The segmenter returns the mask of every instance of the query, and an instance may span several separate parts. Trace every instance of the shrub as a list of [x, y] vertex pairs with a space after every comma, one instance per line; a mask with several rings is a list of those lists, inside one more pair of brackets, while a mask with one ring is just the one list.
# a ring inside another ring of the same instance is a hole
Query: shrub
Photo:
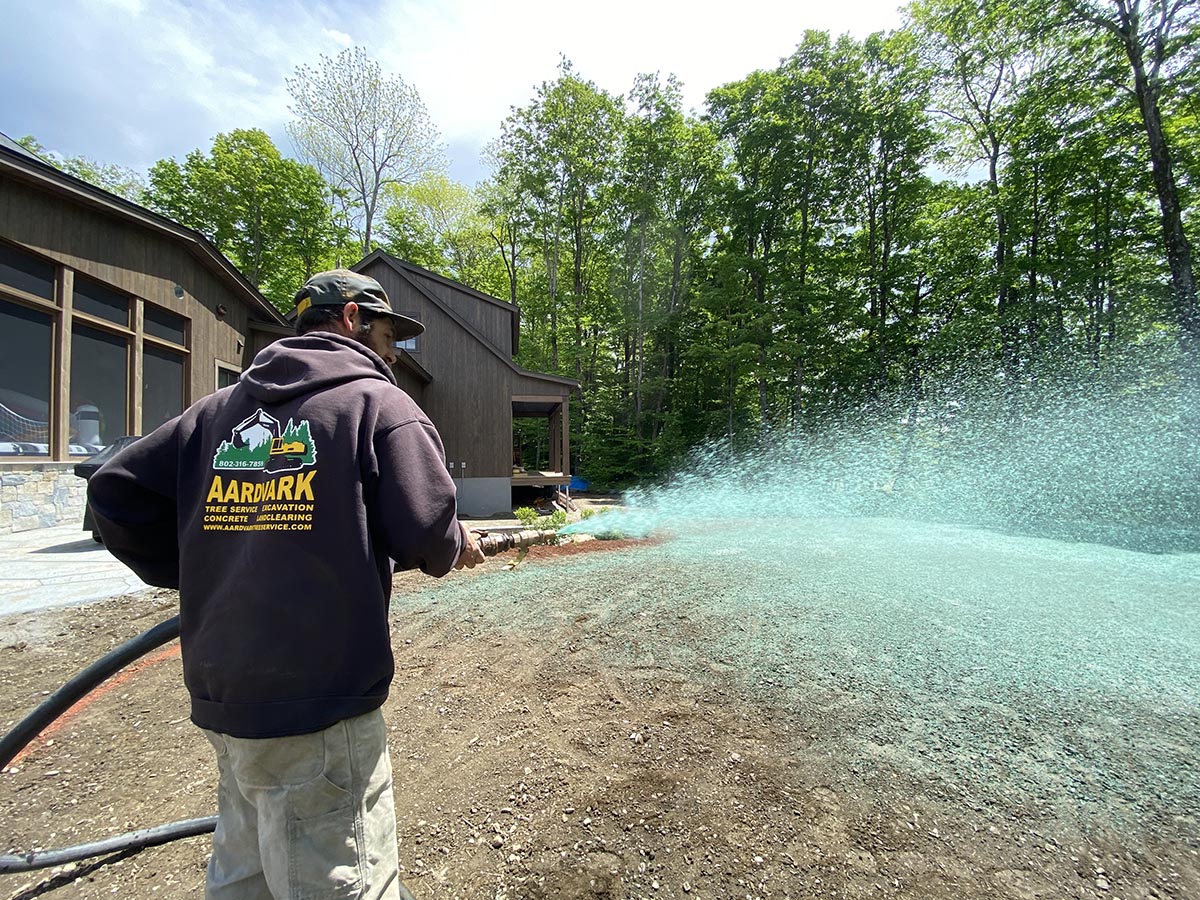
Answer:
[[517, 508], [513, 512], [523, 526], [530, 527], [538, 520], [539, 516], [536, 510], [531, 507], [526, 506]]

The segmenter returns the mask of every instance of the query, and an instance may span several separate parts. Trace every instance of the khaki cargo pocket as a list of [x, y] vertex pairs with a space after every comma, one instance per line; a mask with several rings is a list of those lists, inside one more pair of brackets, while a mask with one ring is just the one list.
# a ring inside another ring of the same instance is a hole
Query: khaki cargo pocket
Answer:
[[288, 814], [287, 829], [289, 872], [292, 892], [288, 900], [336, 900], [355, 896], [362, 884], [354, 800], [352, 794], [337, 786], [322, 774], [310, 782], [286, 787]]

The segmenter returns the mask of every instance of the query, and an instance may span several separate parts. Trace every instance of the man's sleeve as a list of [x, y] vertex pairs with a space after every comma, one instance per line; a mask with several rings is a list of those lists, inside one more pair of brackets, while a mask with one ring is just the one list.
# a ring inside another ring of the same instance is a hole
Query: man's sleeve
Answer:
[[179, 578], [179, 553], [177, 509], [178, 419], [174, 419], [127, 447], [103, 465], [88, 481], [88, 500], [96, 526], [107, 549], [149, 585], [177, 589]]
[[457, 520], [456, 491], [445, 465], [443, 447], [435, 429], [428, 423], [414, 420], [394, 427], [376, 437], [375, 449], [379, 472], [375, 493], [376, 526], [388, 554], [400, 569], [419, 568], [428, 574], [439, 577], [451, 571], [463, 546], [462, 530]]

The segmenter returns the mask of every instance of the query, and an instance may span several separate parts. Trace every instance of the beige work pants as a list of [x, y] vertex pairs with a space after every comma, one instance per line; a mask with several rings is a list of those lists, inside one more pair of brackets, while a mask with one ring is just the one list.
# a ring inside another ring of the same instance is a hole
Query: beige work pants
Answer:
[[210, 900], [398, 900], [402, 897], [398, 873], [397, 838], [390, 762], [382, 713], [377, 710], [310, 734], [264, 739], [239, 738], [204, 730], [217, 753], [219, 773], [218, 819], [208, 871], [206, 897]]

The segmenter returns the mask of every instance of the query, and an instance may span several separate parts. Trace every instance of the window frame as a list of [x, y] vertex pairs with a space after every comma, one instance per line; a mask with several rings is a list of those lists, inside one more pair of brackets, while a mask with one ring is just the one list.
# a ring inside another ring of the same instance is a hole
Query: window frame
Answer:
[[[403, 351], [412, 354], [420, 353], [421, 341], [421, 334], [401, 340], [395, 341], [393, 345], [394, 349]], [[410, 318], [417, 319], [418, 313], [412, 310], [404, 310], [399, 313]], [[403, 346], [410, 342], [412, 343], [412, 347]]]
[[[73, 317], [85, 320], [90, 324], [107, 327], [111, 330], [131, 334], [135, 331], [130, 323], [134, 319], [136, 298], [127, 292], [113, 287], [91, 276], [81, 274], [80, 278], [72, 277], [72, 309]], [[128, 304], [124, 324], [120, 322], [90, 313], [83, 312], [75, 307], [75, 301], [80, 292], [76, 289], [76, 284], [79, 280], [90, 281], [100, 286], [101, 289], [124, 297]]]
[[[134, 334], [131, 330], [115, 326], [109, 329], [101, 328], [95, 316], [76, 315], [71, 318], [70, 331], [65, 335], [74, 350], [74, 332], [77, 325], [103, 333], [114, 334], [120, 337], [124, 343], [125, 357], [125, 425], [120, 429], [121, 435], [133, 433], [129, 429], [130, 423], [134, 417], [132, 402], [134, 398], [131, 385], [132, 369], [136, 366], [130, 337]], [[54, 401], [60, 402], [65, 399], [67, 403], [61, 404], [65, 407], [67, 418], [66, 451], [68, 459], [80, 459], [70, 455], [70, 432], [69, 422], [71, 401], [69, 388], [66, 393], [61, 393], [52, 400], [52, 418]], [[73, 376], [73, 372], [63, 374], [68, 383]]]
[[215, 380], [216, 390], [222, 390], [220, 382], [222, 372], [230, 373], [236, 376], [235, 381], [239, 378], [243, 371], [242, 367], [237, 365], [220, 359], [215, 359]]

